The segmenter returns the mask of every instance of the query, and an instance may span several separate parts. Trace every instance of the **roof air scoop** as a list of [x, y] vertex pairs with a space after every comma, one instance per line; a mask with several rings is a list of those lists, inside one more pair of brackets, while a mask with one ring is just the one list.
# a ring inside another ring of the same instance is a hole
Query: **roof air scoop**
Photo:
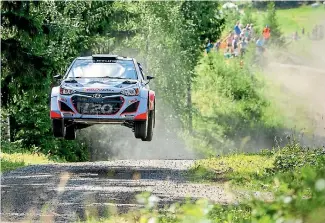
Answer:
[[94, 62], [107, 63], [112, 63], [116, 62], [117, 58], [118, 60], [118, 55], [101, 54], [94, 54], [96, 55], [92, 55], [92, 58]]

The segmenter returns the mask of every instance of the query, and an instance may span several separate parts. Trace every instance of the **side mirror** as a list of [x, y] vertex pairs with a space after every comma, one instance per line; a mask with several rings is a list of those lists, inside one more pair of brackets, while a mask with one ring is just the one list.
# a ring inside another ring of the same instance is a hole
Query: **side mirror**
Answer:
[[145, 85], [149, 84], [150, 80], [154, 79], [154, 77], [152, 76], [146, 76], [147, 81], [148, 80]]

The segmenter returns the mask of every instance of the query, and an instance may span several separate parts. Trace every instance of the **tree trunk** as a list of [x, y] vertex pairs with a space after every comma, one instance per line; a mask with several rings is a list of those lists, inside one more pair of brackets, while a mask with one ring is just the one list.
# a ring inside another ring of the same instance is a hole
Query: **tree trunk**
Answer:
[[187, 100], [188, 116], [188, 129], [191, 135], [192, 131], [192, 105], [191, 88], [191, 80], [190, 75], [188, 81], [187, 86], [188, 84], [187, 89]]

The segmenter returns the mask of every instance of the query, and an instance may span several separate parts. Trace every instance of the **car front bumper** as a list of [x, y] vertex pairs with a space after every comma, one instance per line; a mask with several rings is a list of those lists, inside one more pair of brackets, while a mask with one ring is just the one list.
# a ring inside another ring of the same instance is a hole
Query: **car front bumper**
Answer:
[[[121, 107], [116, 113], [107, 115], [108, 114], [82, 114], [78, 112], [78, 110], [73, 102], [72, 97], [77, 95], [65, 96], [59, 95], [51, 97], [51, 110], [50, 115], [51, 119], [62, 119], [71, 121], [76, 123], [95, 124], [118, 124], [122, 123], [126, 121], [132, 121], [145, 120], [147, 119], [148, 105], [148, 98], [144, 98], [139, 96], [129, 96], [117, 95], [113, 96], [105, 97], [105, 99], [116, 97], [122, 97], [123, 103]], [[133, 110], [135, 111], [127, 112], [128, 107], [135, 103], [139, 105]], [[62, 102], [69, 108], [62, 110]]]

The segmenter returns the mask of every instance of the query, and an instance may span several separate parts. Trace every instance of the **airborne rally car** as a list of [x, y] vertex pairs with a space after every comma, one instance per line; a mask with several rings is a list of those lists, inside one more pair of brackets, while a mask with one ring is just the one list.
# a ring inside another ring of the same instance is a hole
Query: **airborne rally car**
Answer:
[[[148, 83], [154, 77], [148, 76], [145, 79], [141, 65], [135, 59], [111, 55], [100, 54], [87, 57], [79, 57], [74, 60], [68, 69], [61, 81], [59, 86], [53, 87], [51, 93], [51, 100], [50, 117], [52, 121], [52, 126], [54, 137], [63, 137], [67, 140], [74, 140], [76, 137], [76, 130], [81, 129], [96, 124], [119, 124], [131, 128], [134, 132], [135, 137], [145, 141], [151, 141], [153, 136], [153, 130], [155, 126], [155, 92], [149, 89]], [[59, 75], [54, 77], [60, 79]]]

